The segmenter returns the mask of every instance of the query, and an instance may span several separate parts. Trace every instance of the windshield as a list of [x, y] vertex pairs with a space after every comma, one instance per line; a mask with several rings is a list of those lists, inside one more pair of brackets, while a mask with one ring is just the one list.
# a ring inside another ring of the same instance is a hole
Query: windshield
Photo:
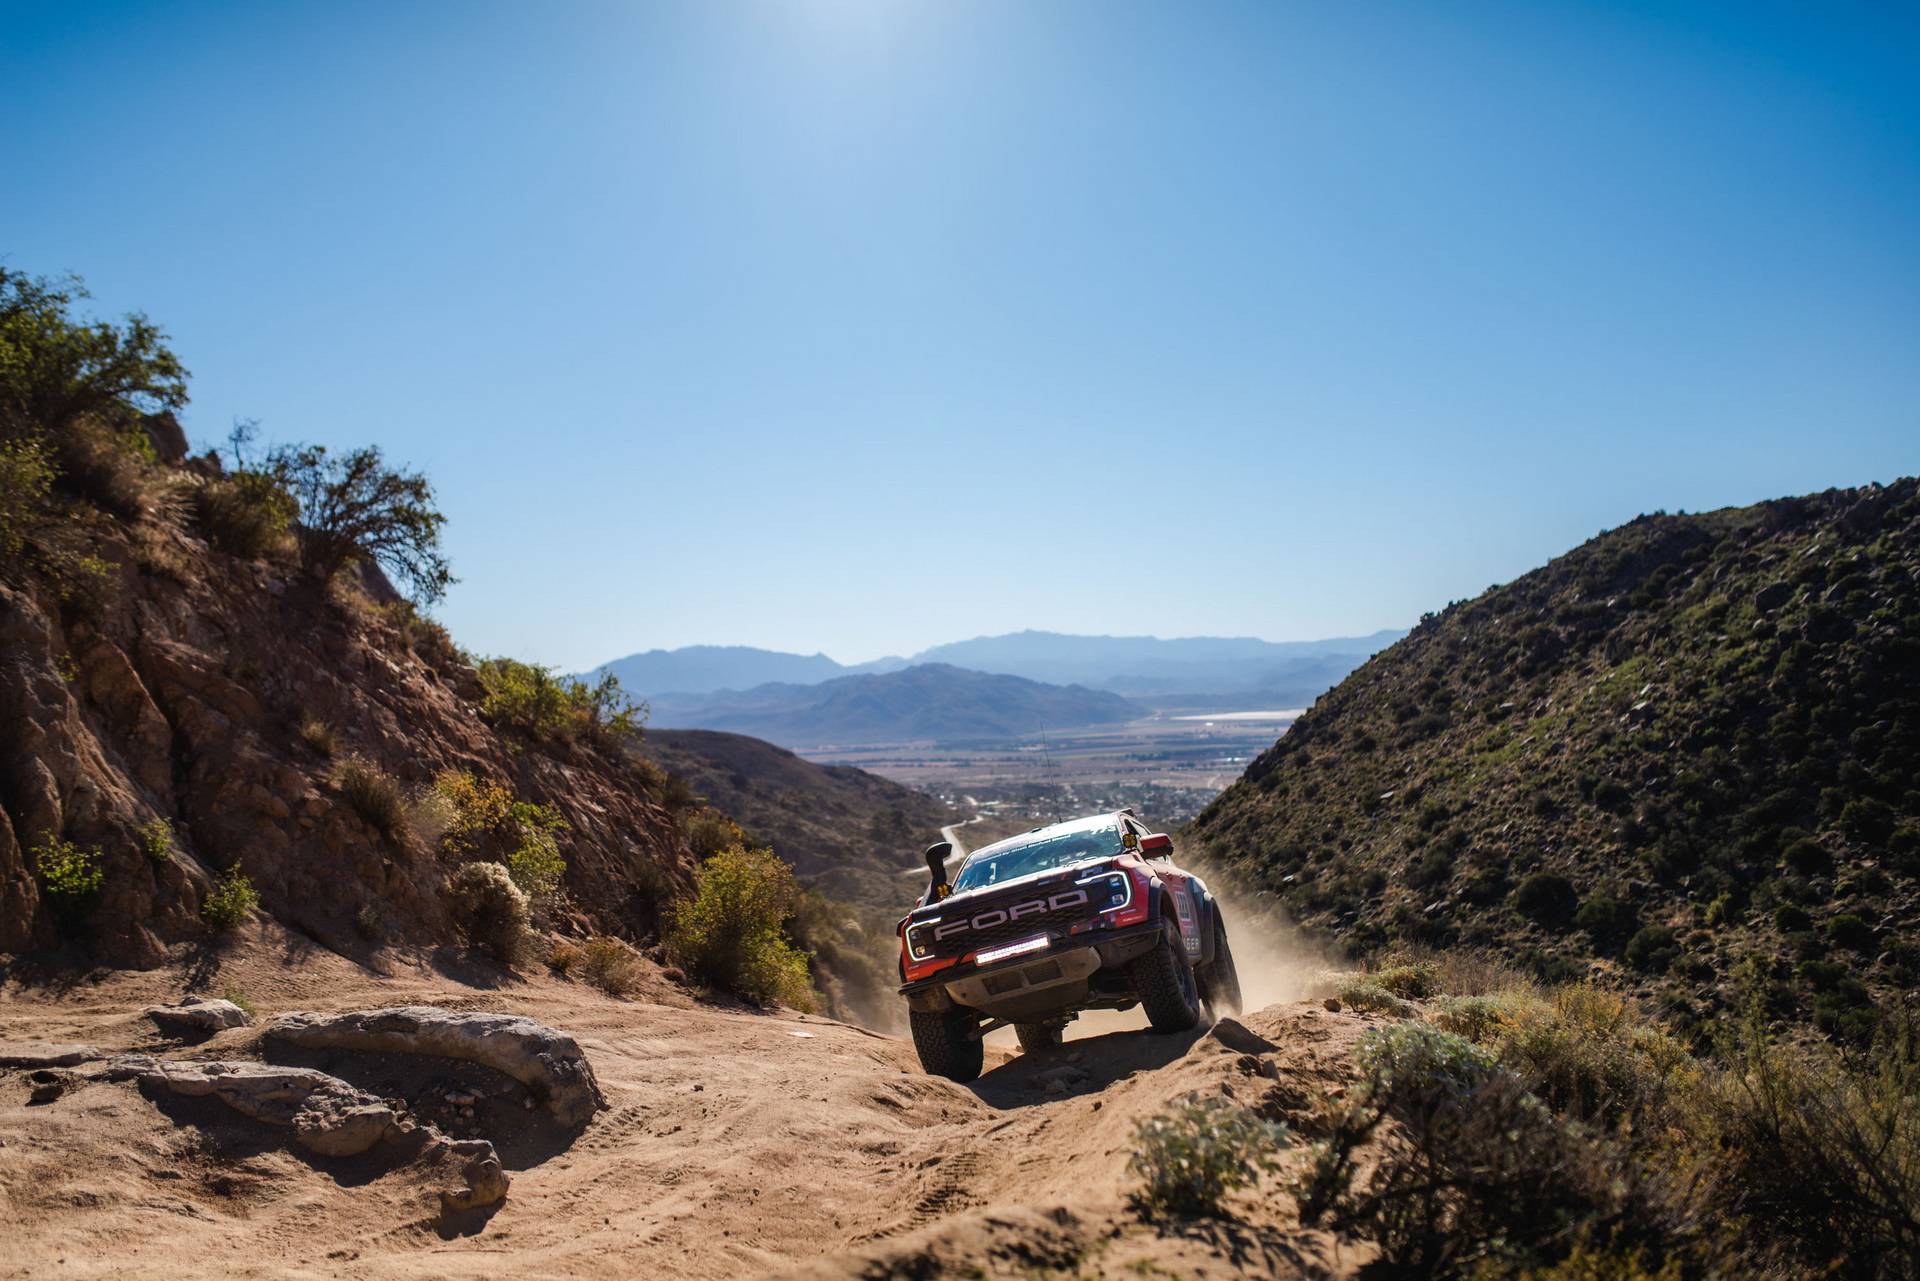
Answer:
[[1031, 838], [991, 847], [970, 858], [961, 869], [954, 884], [957, 893], [989, 886], [1087, 859], [1116, 856], [1124, 851], [1118, 828], [1110, 823], [1095, 827], [1036, 834]]

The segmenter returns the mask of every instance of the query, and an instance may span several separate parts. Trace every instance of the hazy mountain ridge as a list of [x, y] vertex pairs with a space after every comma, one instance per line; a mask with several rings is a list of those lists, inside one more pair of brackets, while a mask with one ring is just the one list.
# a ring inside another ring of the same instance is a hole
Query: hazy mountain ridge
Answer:
[[860, 664], [842, 664], [823, 654], [803, 655], [743, 646], [702, 645], [637, 653], [611, 661], [594, 670], [616, 674], [626, 690], [645, 697], [742, 691], [768, 684], [815, 684], [843, 676], [892, 673], [913, 665], [942, 664], [1058, 685], [1078, 685], [1136, 696], [1276, 690], [1303, 691], [1309, 699], [1373, 654], [1406, 633], [1388, 629], [1365, 636], [1276, 643], [1252, 638], [1179, 638], [1092, 636], [1030, 630], [937, 645], [909, 658], [887, 657]]
[[1140, 708], [1117, 695], [1076, 686], [1060, 687], [1011, 676], [982, 673], [942, 664], [925, 664], [889, 673], [840, 677], [817, 685], [770, 684], [744, 691], [721, 691], [710, 695], [655, 698], [651, 723], [661, 727], [723, 730], [801, 747], [833, 743], [1014, 737], [1051, 728], [1124, 722], [1140, 715]]
[[1877, 1022], [1876, 1005], [1909, 999], [1920, 978], [1920, 504], [1910, 480], [1697, 515], [1651, 515], [1604, 534], [1514, 582], [1432, 616], [1329, 693], [1191, 825], [1216, 858], [1277, 896], [1295, 916], [1364, 950], [1394, 941], [1491, 947], [1557, 977], [1593, 968], [1658, 995], [1678, 1024], [1699, 1027], [1757, 995], [1774, 1015], [1859, 1040]]

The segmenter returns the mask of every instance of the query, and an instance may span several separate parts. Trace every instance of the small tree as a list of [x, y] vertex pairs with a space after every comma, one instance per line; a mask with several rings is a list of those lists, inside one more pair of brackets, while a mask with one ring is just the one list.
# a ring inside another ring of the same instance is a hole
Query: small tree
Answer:
[[187, 371], [166, 344], [166, 335], [138, 312], [128, 316], [122, 324], [75, 322], [67, 313], [74, 302], [90, 296], [76, 276], [57, 282], [0, 267], [0, 426], [10, 434], [34, 427], [58, 432], [83, 415], [130, 409], [147, 411], [183, 407], [187, 401]]
[[439, 543], [445, 516], [436, 508], [431, 483], [420, 473], [387, 467], [378, 446], [368, 446], [338, 455], [319, 445], [281, 446], [268, 455], [265, 470], [284, 486], [298, 504], [302, 558], [310, 572], [329, 578], [363, 553], [406, 584], [415, 600], [426, 605], [440, 599], [455, 581]]

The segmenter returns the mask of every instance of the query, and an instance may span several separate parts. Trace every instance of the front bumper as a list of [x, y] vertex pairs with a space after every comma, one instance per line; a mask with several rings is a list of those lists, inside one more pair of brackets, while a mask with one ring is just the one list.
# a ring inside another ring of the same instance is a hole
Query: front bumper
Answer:
[[1060, 1002], [1064, 1008], [1084, 996], [1088, 980], [1099, 970], [1118, 967], [1149, 950], [1162, 935], [1162, 926], [1156, 921], [1116, 930], [1056, 937], [1048, 949], [984, 967], [960, 963], [898, 989], [915, 1011], [940, 1011], [958, 1004], [992, 1013], [1002, 1008], [1017, 1012]]

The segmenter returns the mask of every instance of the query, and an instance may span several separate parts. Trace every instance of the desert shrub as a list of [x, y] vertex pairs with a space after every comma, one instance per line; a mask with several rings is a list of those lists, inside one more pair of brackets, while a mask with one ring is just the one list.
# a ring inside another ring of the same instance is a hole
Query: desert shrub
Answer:
[[258, 1008], [243, 988], [237, 986], [229, 985], [224, 990], [223, 997], [241, 1009], [249, 1018], [257, 1021], [259, 1014]]
[[433, 836], [449, 854], [464, 856], [481, 850], [490, 834], [505, 821], [513, 802], [512, 790], [497, 780], [482, 779], [467, 770], [447, 770], [438, 775], [416, 805], [425, 827], [433, 829]]
[[1628, 941], [1623, 955], [1626, 963], [1637, 969], [1655, 973], [1662, 973], [1671, 965], [1679, 950], [1674, 929], [1659, 925], [1647, 925], [1638, 930]]
[[1383, 1014], [1398, 1018], [1412, 1017], [1416, 1012], [1415, 1007], [1368, 976], [1350, 981], [1340, 988], [1337, 995], [1342, 1003], [1356, 1010]]
[[160, 866], [172, 860], [174, 849], [174, 834], [171, 822], [163, 817], [157, 817], [137, 828], [137, 835], [142, 849], [150, 862]]
[[298, 536], [303, 564], [318, 577], [329, 578], [359, 556], [367, 556], [406, 586], [415, 600], [428, 604], [441, 598], [454, 580], [439, 541], [445, 517], [436, 507], [430, 482], [420, 473], [387, 467], [378, 447], [367, 446], [339, 455], [317, 445], [280, 446], [268, 454], [260, 470], [292, 498], [298, 509]]
[[1827, 926], [1828, 935], [1836, 945], [1858, 952], [1866, 953], [1873, 947], [1875, 938], [1873, 927], [1860, 916], [1853, 913], [1842, 913], [1834, 917]]
[[358, 756], [349, 756], [339, 762], [334, 772], [334, 783], [355, 813], [384, 836], [391, 839], [401, 832], [407, 817], [407, 804], [398, 781], [377, 765]]
[[586, 981], [611, 995], [622, 996], [630, 994], [638, 984], [640, 966], [638, 956], [621, 940], [606, 936], [595, 936], [581, 949], [577, 969]]
[[1578, 895], [1571, 881], [1557, 874], [1539, 873], [1527, 878], [1516, 887], [1513, 896], [1514, 906], [1521, 914], [1544, 926], [1563, 926], [1571, 921], [1580, 905]]
[[[1616, 1219], [1626, 1194], [1623, 1173], [1604, 1148], [1558, 1118], [1484, 1049], [1429, 1025], [1410, 1023], [1373, 1030], [1362, 1041], [1358, 1055], [1363, 1079], [1342, 1099], [1322, 1101], [1313, 1125], [1325, 1138], [1314, 1144], [1294, 1186], [1303, 1222], [1375, 1241], [1385, 1268], [1406, 1276], [1466, 1276], [1481, 1263], [1550, 1264], [1564, 1258], [1585, 1235]], [[1370, 1167], [1359, 1154], [1371, 1142], [1374, 1159]]]
[[1431, 997], [1439, 993], [1438, 975], [1432, 963], [1416, 961], [1389, 965], [1366, 975], [1368, 980], [1396, 996], [1411, 1000]]
[[559, 849], [556, 833], [569, 829], [569, 825], [553, 807], [517, 801], [510, 806], [506, 822], [514, 834], [514, 844], [505, 857], [505, 865], [515, 883], [533, 899], [549, 897], [558, 891], [568, 865]]
[[194, 517], [201, 532], [215, 548], [245, 559], [263, 559], [290, 550], [297, 507], [291, 495], [273, 476], [245, 469], [207, 480], [194, 491]]
[[36, 846], [34, 852], [34, 868], [39, 877], [41, 893], [50, 910], [63, 925], [71, 927], [82, 923], [97, 902], [105, 882], [101, 851], [97, 848], [83, 850], [70, 842], [49, 834]]
[[747, 844], [746, 834], [730, 817], [713, 809], [703, 808], [683, 814], [681, 822], [689, 848], [697, 859], [705, 860], [725, 849]]
[[238, 926], [258, 903], [258, 895], [249, 878], [237, 867], [230, 870], [203, 899], [200, 910], [203, 921], [216, 932], [223, 932]]
[[1895, 811], [1883, 801], [1870, 797], [1860, 796], [1848, 800], [1840, 812], [1840, 825], [1847, 835], [1858, 841], [1874, 845], [1884, 844], [1893, 832], [1897, 818]]
[[1277, 1169], [1277, 1150], [1288, 1141], [1285, 1128], [1262, 1118], [1224, 1098], [1189, 1096], [1162, 1113], [1139, 1120], [1134, 1127], [1134, 1149], [1127, 1168], [1144, 1182], [1135, 1200], [1145, 1209], [1187, 1216], [1218, 1214], [1223, 1198], [1235, 1189], [1256, 1183], [1262, 1173]]
[[646, 715], [646, 705], [631, 703], [620, 690], [617, 679], [608, 673], [594, 684], [559, 676], [551, 668], [507, 658], [490, 658], [475, 667], [485, 692], [479, 714], [491, 723], [537, 741], [583, 738], [596, 742], [617, 743], [638, 734]]
[[299, 739], [320, 756], [331, 759], [337, 752], [337, 737], [331, 725], [320, 718], [309, 716], [302, 719], [297, 729]]
[[356, 935], [365, 941], [373, 943], [381, 942], [385, 938], [386, 930], [385, 923], [377, 906], [372, 903], [364, 903], [357, 909], [354, 918], [354, 928]]
[[131, 410], [178, 408], [187, 403], [186, 371], [167, 346], [164, 334], [139, 313], [128, 316], [122, 324], [76, 322], [68, 313], [74, 303], [90, 296], [76, 277], [57, 282], [0, 267], [0, 425], [16, 432], [30, 425], [58, 432], [85, 414], [113, 417]]
[[1599, 895], [1583, 903], [1574, 916], [1573, 924], [1591, 936], [1596, 946], [1604, 950], [1621, 944], [1639, 928], [1638, 914], [1632, 905], [1607, 895]]
[[512, 880], [505, 866], [491, 862], [470, 862], [459, 867], [446, 879], [445, 888], [454, 922], [470, 945], [483, 949], [503, 965], [514, 966], [524, 957], [530, 933], [528, 898]]
[[1620, 995], [1584, 983], [1561, 986], [1546, 997], [1520, 992], [1490, 997], [1458, 998], [1445, 1002], [1435, 1016], [1436, 1024], [1489, 1050], [1536, 1095], [1559, 1110], [1584, 1118], [1609, 1122], [1660, 1117], [1672, 1106], [1677, 1095], [1697, 1079], [1697, 1068], [1687, 1050]]
[[33, 532], [46, 517], [46, 508], [54, 475], [54, 468], [44, 443], [34, 437], [0, 441], [0, 570], [8, 570], [21, 560]]
[[1773, 918], [1776, 926], [1785, 933], [1795, 933], [1811, 929], [1812, 917], [1805, 909], [1797, 905], [1788, 903], [1776, 908]]
[[1699, 1142], [1716, 1177], [1708, 1196], [1708, 1211], [1733, 1225], [1735, 1236], [1751, 1243], [1756, 1264], [1775, 1263], [1805, 1274], [1879, 1281], [1913, 1277], [1920, 1252], [1920, 1081], [1920, 1021], [1906, 1014], [1887, 1021], [1873, 1049], [1853, 1071], [1829, 1049], [1774, 1043], [1756, 1017], [1730, 1053], [1730, 1069], [1714, 1079], [1699, 1118]]
[[790, 943], [782, 930], [797, 902], [798, 888], [790, 868], [766, 849], [727, 849], [705, 861], [695, 872], [695, 893], [672, 909], [665, 938], [669, 955], [687, 971], [723, 989], [760, 1003], [780, 1002], [805, 1011], [814, 1006], [805, 956]]
[[561, 939], [554, 942], [548, 953], [547, 964], [552, 971], [564, 977], [572, 977], [574, 971], [582, 963], [583, 955], [582, 948], [571, 940]]

